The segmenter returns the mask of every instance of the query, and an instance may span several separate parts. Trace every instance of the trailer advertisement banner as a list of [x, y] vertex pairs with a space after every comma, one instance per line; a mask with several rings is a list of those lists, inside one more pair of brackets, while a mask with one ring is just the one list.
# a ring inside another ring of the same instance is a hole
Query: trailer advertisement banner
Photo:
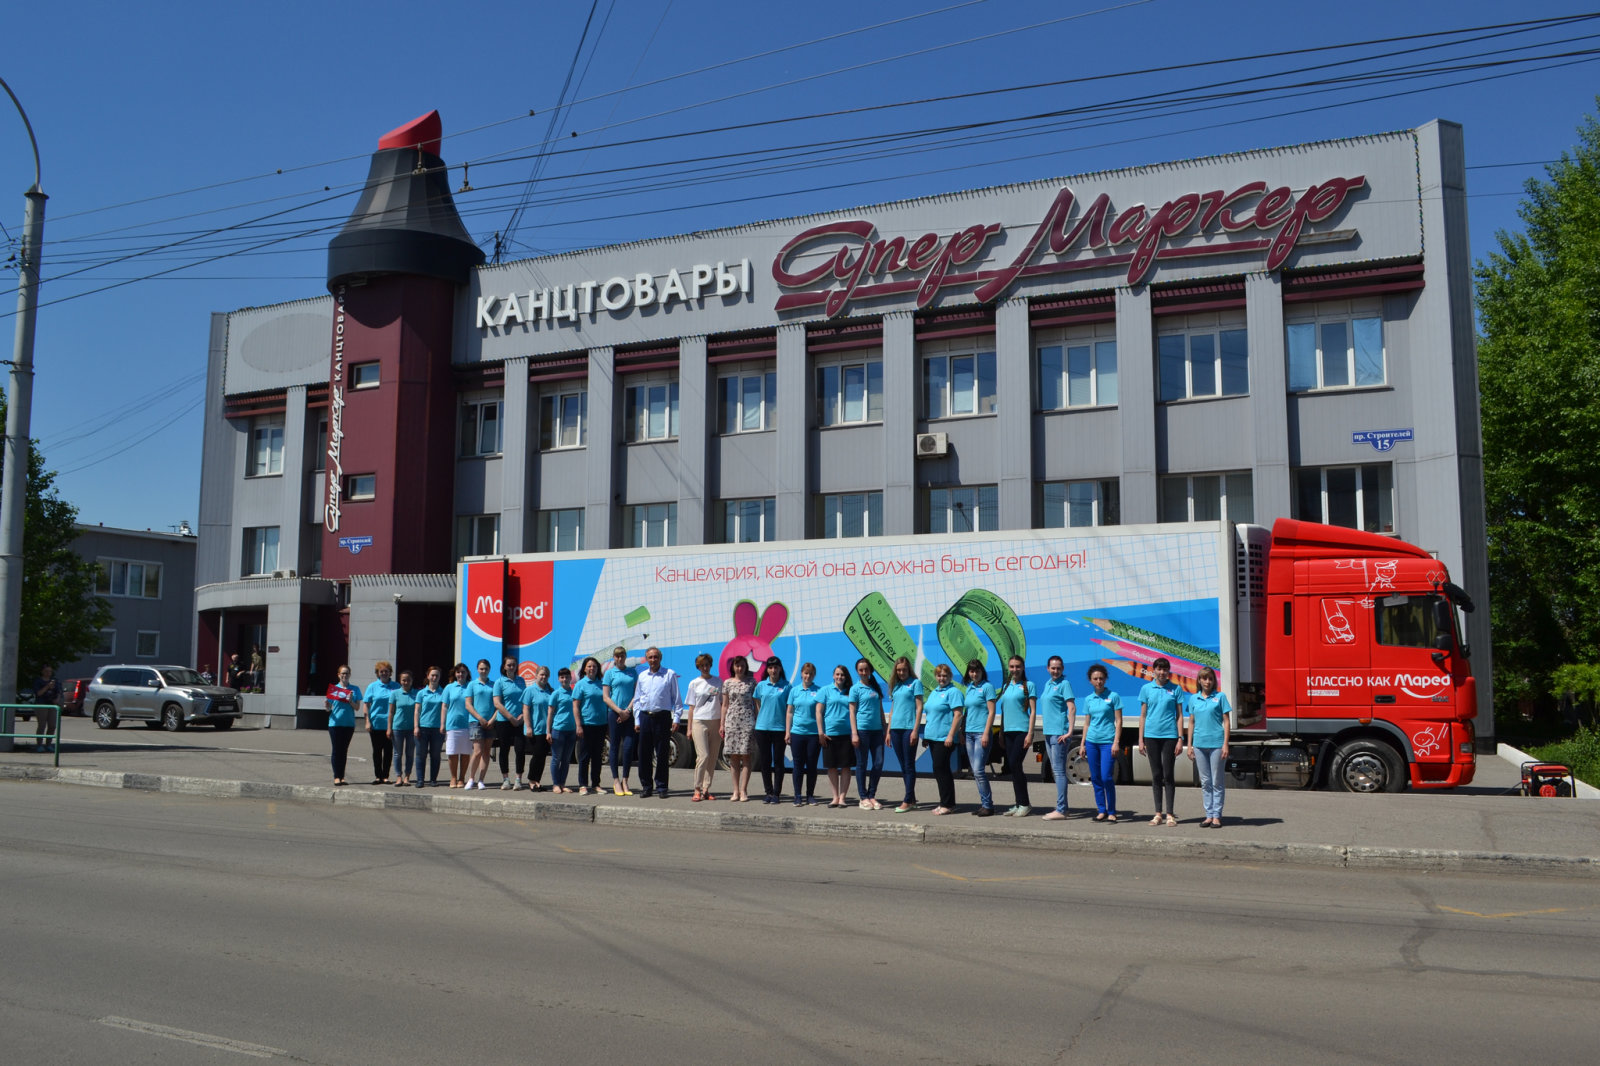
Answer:
[[1223, 671], [1219, 599], [1222, 589], [1218, 528], [1205, 527], [1019, 532], [962, 538], [930, 537], [526, 556], [462, 563], [459, 585], [460, 652], [463, 662], [514, 656], [527, 677], [538, 663], [555, 671], [592, 655], [605, 665], [617, 645], [639, 660], [652, 644], [686, 680], [699, 652], [712, 654], [717, 676], [729, 676], [728, 661], [743, 654], [758, 673], [768, 655], [780, 658], [793, 679], [804, 662], [814, 662], [822, 685], [839, 663], [851, 671], [862, 656], [885, 678], [900, 655], [909, 659], [925, 686], [933, 686], [933, 666], [948, 661], [958, 680], [970, 660], [979, 660], [997, 683], [1011, 654], [1023, 656], [1030, 680], [1044, 682], [1050, 655], [1061, 655], [1075, 691], [1086, 691], [1085, 673], [1092, 662], [1107, 664], [1113, 689], [1133, 700], [1159, 655], [1172, 661], [1175, 681], [1191, 690], [1202, 665]]

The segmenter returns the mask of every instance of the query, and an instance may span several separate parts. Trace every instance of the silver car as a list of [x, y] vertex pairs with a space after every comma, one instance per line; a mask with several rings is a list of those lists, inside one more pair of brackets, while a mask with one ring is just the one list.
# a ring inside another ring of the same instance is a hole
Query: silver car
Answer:
[[209, 724], [219, 730], [229, 729], [241, 715], [238, 691], [231, 688], [208, 684], [195, 670], [178, 666], [107, 666], [100, 669], [88, 687], [84, 702], [100, 729], [114, 729], [122, 720], [143, 721], [147, 728], [161, 727], [169, 731], [182, 730], [190, 724]]

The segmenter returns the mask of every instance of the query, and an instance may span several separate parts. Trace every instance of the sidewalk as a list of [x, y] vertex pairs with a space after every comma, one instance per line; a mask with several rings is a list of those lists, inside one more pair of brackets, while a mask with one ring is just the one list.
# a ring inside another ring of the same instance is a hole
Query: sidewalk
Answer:
[[[1201, 829], [1198, 790], [1178, 789], [1179, 826], [1161, 829], [1147, 825], [1153, 807], [1148, 785], [1118, 787], [1119, 824], [1093, 823], [1093, 796], [1087, 785], [1070, 788], [1068, 821], [1046, 822], [1039, 817], [1053, 805], [1054, 786], [1029, 774], [1033, 816], [973, 819], [977, 788], [971, 780], [957, 780], [958, 814], [936, 817], [927, 812], [936, 793], [930, 777], [917, 782], [923, 810], [907, 814], [861, 810], [727, 802], [727, 773], [718, 772], [715, 802], [692, 803], [690, 770], [672, 770], [673, 797], [667, 800], [498, 791], [498, 766], [490, 770], [488, 792], [371, 786], [370, 750], [360, 729], [351, 748], [350, 787], [331, 788], [327, 738], [321, 731], [256, 728], [242, 723], [226, 733], [198, 727], [175, 735], [126, 724], [114, 731], [99, 730], [87, 719], [67, 718], [59, 772], [49, 756], [30, 749], [0, 754], [0, 780], [32, 780], [232, 798], [256, 798], [370, 808], [713, 831], [739, 831], [977, 846], [1008, 846], [1076, 852], [1415, 870], [1477, 870], [1586, 876], [1600, 873], [1600, 803], [1592, 799], [1541, 799], [1516, 796], [1519, 767], [1504, 757], [1480, 756], [1474, 785], [1454, 791], [1375, 796], [1268, 789], [1229, 789], [1222, 830]], [[890, 807], [902, 797], [899, 775], [886, 775], [878, 793]], [[1013, 802], [1010, 781], [993, 782], [995, 805], [1002, 811]], [[819, 775], [819, 792], [827, 796], [826, 775]]]

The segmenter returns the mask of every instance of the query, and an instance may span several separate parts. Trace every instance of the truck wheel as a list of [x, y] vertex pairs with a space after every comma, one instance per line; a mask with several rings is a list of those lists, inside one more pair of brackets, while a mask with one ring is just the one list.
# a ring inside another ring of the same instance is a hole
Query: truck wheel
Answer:
[[1403, 790], [1407, 782], [1404, 760], [1393, 747], [1381, 740], [1362, 738], [1344, 742], [1335, 750], [1330, 769], [1330, 781], [1335, 789], [1356, 793], [1396, 793]]
[[670, 734], [669, 753], [670, 765], [675, 768], [683, 768], [692, 767], [696, 761], [692, 739], [685, 734], [675, 731]]
[[163, 729], [169, 732], [175, 732], [183, 730], [185, 726], [181, 709], [178, 705], [169, 703], [163, 707], [160, 721]]
[[94, 719], [98, 728], [105, 729], [115, 729], [119, 723], [113, 704], [108, 701], [103, 701], [96, 705], [94, 712]]

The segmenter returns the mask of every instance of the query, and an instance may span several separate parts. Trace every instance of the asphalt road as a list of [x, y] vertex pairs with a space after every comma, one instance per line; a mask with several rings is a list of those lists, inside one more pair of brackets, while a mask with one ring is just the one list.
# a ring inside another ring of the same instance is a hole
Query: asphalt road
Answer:
[[0, 783], [0, 884], [5, 932], [0, 981], [0, 1034], [7, 1062], [240, 1062], [251, 1056], [321, 1063], [695, 1063], [752, 1062], [1147, 1063], [1164, 1062], [1470, 1063], [1590, 1060], [1600, 979], [1600, 905], [1591, 879], [1415, 874], [1098, 858], [1031, 852], [611, 828]]

